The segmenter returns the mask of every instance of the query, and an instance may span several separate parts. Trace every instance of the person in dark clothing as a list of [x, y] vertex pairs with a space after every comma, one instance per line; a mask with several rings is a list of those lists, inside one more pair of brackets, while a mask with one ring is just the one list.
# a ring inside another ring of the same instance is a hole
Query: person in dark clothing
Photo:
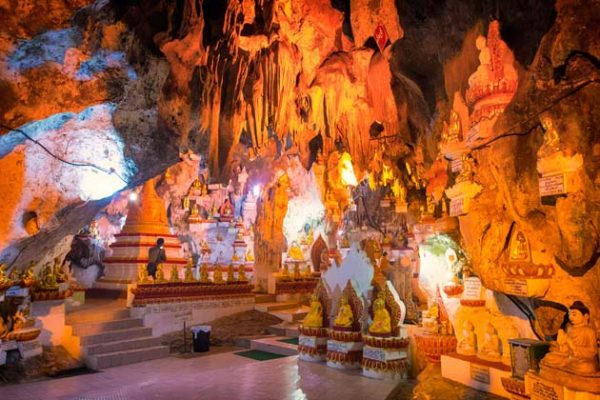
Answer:
[[158, 264], [163, 263], [167, 260], [166, 255], [164, 248], [164, 238], [158, 238], [156, 242], [156, 246], [152, 247], [148, 250], [148, 262], [147, 267], [148, 275], [156, 279], [156, 273]]

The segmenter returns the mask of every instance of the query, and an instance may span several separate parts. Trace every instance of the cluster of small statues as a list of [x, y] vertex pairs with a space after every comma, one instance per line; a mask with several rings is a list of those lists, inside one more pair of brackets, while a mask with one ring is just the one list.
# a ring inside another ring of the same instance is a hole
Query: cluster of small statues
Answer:
[[496, 328], [489, 322], [486, 326], [484, 337], [480, 344], [478, 344], [477, 337], [473, 323], [467, 319], [463, 324], [462, 335], [457, 346], [457, 351], [459, 354], [471, 356], [476, 356], [481, 359], [494, 362], [500, 362], [502, 354], [501, 347], [502, 349], [501, 342], [498, 336]]
[[[226, 280], [224, 279], [221, 265], [216, 265], [213, 274], [212, 280], [210, 279], [208, 269], [208, 264], [202, 263], [200, 267], [200, 276], [198, 281], [194, 276], [194, 266], [192, 258], [190, 257], [184, 269], [184, 274], [183, 283], [194, 283], [192, 282], [221, 284], [230, 283], [244, 283], [248, 281], [245, 271], [245, 266], [242, 264], [238, 265], [236, 278], [235, 273], [235, 268], [233, 264], [228, 267]], [[156, 271], [156, 278], [152, 279], [149, 275], [145, 266], [140, 266], [138, 272], [138, 284], [145, 284], [176, 283], [182, 282], [179, 276], [179, 272], [177, 266], [171, 266], [170, 275], [168, 281], [165, 277], [163, 265], [159, 264]]]
[[30, 287], [34, 286], [38, 288], [50, 290], [51, 289], [58, 289], [60, 283], [66, 281], [67, 279], [66, 275], [62, 269], [60, 258], [54, 258], [54, 266], [49, 262], [45, 264], [40, 273], [36, 275], [35, 270], [36, 261], [31, 261], [25, 270], [21, 274], [18, 268], [13, 268], [8, 276], [6, 272], [7, 268], [6, 264], [0, 264], [0, 286], [5, 286], [15, 284], [22, 284], [23, 286]]

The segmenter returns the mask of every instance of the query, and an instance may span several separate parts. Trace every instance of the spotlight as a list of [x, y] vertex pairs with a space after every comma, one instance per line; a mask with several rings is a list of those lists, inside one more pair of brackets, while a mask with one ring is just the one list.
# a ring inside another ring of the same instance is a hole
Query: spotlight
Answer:
[[132, 202], [136, 202], [138, 199], [138, 194], [135, 192], [131, 192], [129, 195], [129, 201]]

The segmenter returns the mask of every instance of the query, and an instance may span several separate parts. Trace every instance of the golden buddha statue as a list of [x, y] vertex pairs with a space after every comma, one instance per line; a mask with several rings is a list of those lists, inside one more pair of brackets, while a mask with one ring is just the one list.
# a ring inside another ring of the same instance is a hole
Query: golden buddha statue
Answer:
[[245, 261], [248, 262], [254, 262], [254, 256], [250, 250], [246, 253]]
[[590, 313], [588, 308], [580, 301], [575, 301], [569, 308], [569, 324], [566, 330], [560, 329], [558, 332], [557, 340], [551, 344], [550, 351], [541, 361], [541, 366], [564, 370], [579, 375], [594, 374], [600, 370], [598, 356], [597, 338], [595, 329], [589, 324]]
[[323, 328], [323, 307], [317, 296], [314, 294], [311, 300], [310, 309], [303, 322], [303, 327], [314, 328]]
[[213, 280], [215, 284], [224, 284], [225, 282], [223, 278], [223, 274], [222, 272], [221, 265], [217, 264], [215, 267], [213, 274]]
[[287, 263], [284, 263], [281, 270], [280, 277], [281, 280], [290, 280], [290, 276], [289, 272], [288, 265]]
[[[21, 277], [21, 280], [26, 284], [24, 285], [29, 285], [33, 284], [36, 280], [36, 277], [34, 269], [36, 264], [35, 261], [31, 261], [26, 269], [23, 273]], [[16, 268], [12, 271], [16, 273]]]
[[463, 154], [462, 157], [461, 171], [457, 177], [455, 178], [455, 182], [458, 183], [463, 182], [472, 181], [474, 170], [473, 159], [467, 154]]
[[310, 265], [307, 265], [305, 269], [304, 270], [302, 275], [303, 279], [311, 279], [312, 277], [312, 270]]
[[[19, 271], [16, 267], [11, 270], [11, 272], [8, 278], [9, 280], [15, 283], [18, 283], [22, 278], [22, 276]], [[23, 276], [25, 275], [24, 273]]]
[[170, 277], [169, 282], [174, 283], [176, 283], [180, 281], [178, 273], [178, 269], [176, 265], [173, 265], [171, 268], [170, 273]]
[[4, 286], [9, 284], [10, 282], [11, 284], [11, 279], [6, 275], [6, 271], [7, 267], [5, 263], [0, 263], [0, 286]]
[[351, 308], [348, 302], [348, 298], [344, 293], [340, 300], [340, 305], [338, 313], [334, 321], [334, 327], [351, 328], [354, 321], [354, 316]]
[[516, 261], [525, 261], [529, 259], [529, 248], [527, 240], [523, 232], [519, 231], [515, 236], [511, 244], [510, 255], [510, 259]]
[[294, 263], [293, 279], [296, 280], [301, 280], [302, 278], [302, 276], [300, 272], [300, 268], [299, 263]]
[[61, 260], [59, 257], [55, 257], [54, 260], [54, 264], [53, 271], [55, 275], [58, 282], [65, 282], [67, 279], [66, 275], [62, 269]]
[[46, 263], [43, 269], [41, 279], [41, 286], [46, 289], [54, 289], [58, 287], [58, 284], [56, 276], [53, 271], [53, 269], [50, 263]]
[[385, 290], [380, 290], [377, 297], [373, 303], [373, 308], [374, 314], [373, 321], [371, 325], [368, 330], [370, 334], [385, 335], [391, 334], [391, 318], [389, 313], [386, 308], [385, 299]]
[[208, 270], [208, 264], [204, 263], [202, 263], [200, 269], [200, 282], [203, 283], [210, 283], [209, 275]]
[[239, 257], [235, 252], [232, 257], [232, 263], [238, 263], [240, 261]]
[[537, 154], [539, 158], [548, 157], [560, 151], [560, 140], [559, 135], [556, 129], [553, 125], [552, 119], [547, 116], [541, 118], [541, 123], [545, 131], [543, 139], [543, 144], [539, 149]]
[[291, 246], [288, 252], [288, 258], [289, 258], [296, 261], [302, 261], [304, 260], [304, 256], [301, 249], [300, 248], [296, 241], [294, 241]]
[[154, 282], [155, 283], [162, 283], [166, 282], [166, 281], [164, 273], [163, 264], [161, 263], [160, 262], [157, 266], [156, 274], [156, 278]]
[[452, 110], [450, 114], [450, 122], [448, 128], [448, 142], [458, 142], [462, 141], [462, 128], [460, 118], [456, 111]]
[[194, 277], [194, 273], [193, 271], [194, 265], [193, 258], [189, 256], [184, 272], [184, 282], [193, 282], [195, 281]]
[[146, 265], [140, 265], [138, 268], [138, 276], [137, 283], [140, 284], [147, 284], [149, 281], [149, 277], [147, 267]]
[[350, 247], [350, 243], [347, 232], [343, 237], [340, 244], [341, 248], [348, 248]]
[[306, 240], [308, 245], [311, 246], [313, 244], [314, 240], [314, 235], [313, 230], [314, 229], [310, 228], [307, 235]]
[[234, 264], [230, 264], [228, 268], [227, 275], [227, 283], [233, 283], [236, 281], [235, 276]]
[[202, 218], [201, 217], [199, 211], [199, 209], [197, 203], [194, 203], [191, 209], [190, 215], [188, 217], [188, 222], [191, 223], [196, 223], [200, 222]]
[[241, 263], [238, 267], [238, 274], [237, 281], [240, 282], [248, 282], [248, 279], [246, 275], [245, 274], [245, 266], [242, 264]]

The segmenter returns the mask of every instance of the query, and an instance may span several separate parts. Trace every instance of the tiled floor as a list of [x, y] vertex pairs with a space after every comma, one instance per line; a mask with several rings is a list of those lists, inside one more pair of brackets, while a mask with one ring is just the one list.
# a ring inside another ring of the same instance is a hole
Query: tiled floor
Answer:
[[185, 359], [173, 357], [113, 368], [98, 373], [68, 378], [17, 385], [0, 388], [0, 399], [21, 400], [50, 399], [71, 400], [109, 400], [166, 399], [173, 400], [196, 399], [216, 400], [257, 399], [263, 400], [340, 399], [384, 399], [394, 389], [394, 383], [363, 378], [358, 371], [340, 371], [329, 368], [324, 364], [298, 362], [297, 355], [268, 361], [256, 361], [226, 352]]

